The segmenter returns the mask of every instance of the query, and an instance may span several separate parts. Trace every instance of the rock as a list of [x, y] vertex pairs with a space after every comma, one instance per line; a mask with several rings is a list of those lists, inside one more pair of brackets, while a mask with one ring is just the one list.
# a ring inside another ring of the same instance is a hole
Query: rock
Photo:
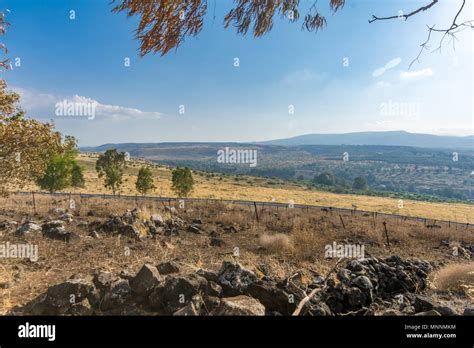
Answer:
[[129, 238], [140, 239], [140, 233], [138, 229], [133, 225], [127, 224], [123, 224], [119, 229], [119, 233], [122, 235], [129, 237]]
[[366, 306], [364, 305], [370, 304], [371, 300], [360, 288], [356, 287], [352, 287], [348, 289], [345, 292], [346, 297], [349, 308], [354, 309], [360, 308]]
[[4, 221], [0, 223], [0, 230], [10, 230], [17, 229], [18, 223], [15, 221]]
[[176, 262], [172, 261], [168, 261], [170, 262], [165, 262], [158, 265], [157, 268], [160, 274], [164, 275], [173, 273], [177, 273], [180, 271], [179, 266]]
[[173, 316], [197, 316], [199, 315], [196, 309], [195, 308], [193, 303], [190, 303], [184, 307], [173, 313]]
[[242, 294], [246, 291], [248, 286], [257, 280], [256, 275], [251, 271], [245, 268], [238, 263], [229, 261], [224, 261], [222, 264], [218, 274], [218, 280], [220, 285], [223, 286], [224, 292], [225, 294], [232, 295]]
[[114, 276], [109, 272], [101, 271], [97, 271], [94, 275], [92, 280], [96, 288], [101, 290], [110, 288], [111, 285], [114, 280]]
[[257, 300], [249, 296], [239, 295], [239, 296], [227, 298], [223, 298], [218, 306], [215, 310], [211, 312], [211, 315], [218, 316], [261, 316], [265, 315], [265, 307]]
[[236, 228], [236, 226], [235, 228], [232, 224], [231, 226], [224, 227], [224, 231], [227, 233], [236, 233], [238, 232]]
[[66, 232], [64, 226], [64, 222], [60, 220], [53, 220], [48, 222], [47, 222], [42, 225], [42, 230], [43, 236], [53, 239], [62, 240], [68, 242], [80, 239], [78, 235], [73, 232]]
[[28, 234], [28, 233], [37, 232], [41, 231], [42, 229], [40, 226], [32, 222], [27, 222], [25, 223], [17, 229], [15, 233], [19, 235]]
[[415, 314], [415, 316], [441, 316], [441, 314], [435, 310], [428, 310], [430, 311], [420, 312]]
[[224, 246], [226, 243], [222, 240], [218, 238], [211, 238], [210, 243], [209, 245], [211, 246], [220, 247]]
[[222, 287], [218, 284], [212, 281], [208, 281], [207, 294], [208, 295], [214, 297], [221, 297], [223, 292]]
[[76, 304], [80, 302], [87, 297], [87, 295], [93, 291], [94, 287], [91, 283], [81, 279], [69, 279], [62, 283], [49, 287], [46, 293], [46, 297], [43, 304], [49, 307], [58, 308], [68, 307], [72, 304]]
[[363, 270], [363, 267], [361, 263], [357, 260], [353, 260], [349, 261], [346, 267], [348, 269], [354, 272], [359, 272]]
[[330, 316], [333, 314], [332, 313], [329, 307], [323, 302], [319, 302], [317, 305], [313, 306], [309, 309], [308, 314], [312, 316]]
[[69, 213], [65, 213], [61, 215], [58, 218], [59, 220], [67, 222], [72, 222], [73, 220], [73, 215]]
[[125, 279], [119, 279], [111, 284], [111, 287], [109, 291], [105, 293], [105, 294], [99, 308], [101, 310], [115, 310], [119, 309], [119, 307], [124, 305], [131, 296], [132, 290], [129, 284], [129, 281]]
[[216, 308], [218, 307], [221, 301], [220, 298], [211, 296], [207, 296], [204, 298], [205, 308], [207, 312], [205, 313], [209, 313], [211, 312]]
[[4, 289], [2, 290], [10, 288], [11, 286], [10, 282], [5, 281], [1, 281], [3, 282], [0, 282], [0, 289]]
[[100, 239], [100, 237], [98, 233], [94, 230], [90, 232], [89, 235], [91, 237], [95, 239]]
[[369, 290], [373, 289], [373, 286], [369, 278], [365, 276], [359, 276], [353, 279], [352, 279], [351, 283], [352, 285], [364, 290]]
[[160, 283], [161, 279], [160, 273], [156, 267], [150, 264], [145, 264], [140, 270], [135, 277], [130, 280], [130, 286], [133, 292], [141, 296], [147, 296], [152, 290], [156, 286]]
[[126, 270], [122, 270], [119, 275], [119, 277], [123, 279], [130, 280], [135, 276], [130, 273], [130, 272]]
[[66, 212], [66, 210], [62, 208], [53, 208], [49, 210], [49, 214], [58, 214], [56, 215], [65, 214]]
[[345, 268], [342, 268], [338, 271], [337, 276], [338, 280], [342, 282], [342, 283], [349, 284], [352, 278], [352, 272], [349, 270]]
[[217, 274], [211, 271], [202, 269], [200, 269], [195, 273], [205, 278], [206, 280], [211, 281], [217, 283], [219, 282]]
[[163, 217], [159, 214], [153, 214], [151, 217], [151, 221], [158, 227], [162, 226], [164, 222]]
[[276, 283], [272, 282], [257, 281], [249, 285], [247, 289], [247, 293], [254, 298], [260, 301], [264, 306], [267, 311], [275, 311], [280, 313], [284, 315], [291, 315], [296, 308], [296, 302], [291, 303], [289, 294], [281, 289], [277, 288]]
[[399, 316], [403, 315], [400, 311], [393, 309], [389, 309], [384, 312], [383, 312], [382, 316]]
[[192, 220], [192, 224], [201, 225], [203, 223], [201, 219], [197, 218]]
[[458, 315], [451, 307], [447, 306], [435, 306], [433, 309], [441, 314], [441, 315], [446, 316], [454, 316]]
[[465, 308], [463, 314], [463, 316], [474, 316], [474, 308]]
[[207, 292], [208, 284], [206, 279], [196, 274], [189, 274], [191, 275], [173, 276], [168, 276], [165, 282], [155, 289], [153, 291], [149, 298], [149, 301], [152, 308], [164, 308], [169, 313], [173, 313], [190, 303], [194, 295]]
[[435, 307], [436, 304], [430, 299], [424, 296], [420, 295], [416, 295], [415, 297], [414, 304], [414, 308], [416, 312], [423, 312], [431, 310]]
[[74, 304], [66, 310], [64, 314], [68, 315], [85, 316], [90, 315], [93, 313], [92, 309], [90, 305], [87, 301], [83, 301], [80, 303]]
[[188, 226], [187, 231], [192, 233], [199, 234], [201, 233], [199, 226], [195, 224], [192, 224]]

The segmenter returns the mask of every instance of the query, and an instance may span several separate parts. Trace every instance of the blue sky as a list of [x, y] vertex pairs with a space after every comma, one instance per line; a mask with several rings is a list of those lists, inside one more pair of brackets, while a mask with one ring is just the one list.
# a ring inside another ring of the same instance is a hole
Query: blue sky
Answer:
[[[222, 23], [224, 15], [232, 5], [231, 0], [215, 0], [217, 19], [213, 20], [214, 1], [210, 0], [209, 11], [203, 30], [197, 38], [189, 38], [178, 50], [163, 57], [159, 55], [138, 56], [139, 43], [132, 35], [138, 20], [111, 13], [110, 1], [94, 0], [16, 0], [2, 2], [2, 8], [9, 9], [8, 18], [11, 25], [3, 40], [9, 49], [9, 56], [13, 63], [20, 61], [21, 65], [4, 74], [9, 86], [23, 95], [22, 103], [29, 116], [43, 120], [53, 120], [60, 131], [77, 137], [81, 146], [95, 145], [113, 142], [215, 141], [252, 141], [279, 138], [309, 133], [341, 133], [355, 131], [402, 130], [427, 133], [464, 135], [473, 133], [473, 30], [467, 30], [459, 34], [455, 51], [447, 41], [441, 53], [427, 53], [409, 70], [409, 63], [416, 55], [427, 34], [426, 25], [449, 26], [461, 0], [443, 1], [428, 11], [404, 21], [397, 20], [367, 23], [372, 14], [391, 15], [401, 10], [410, 11], [427, 1], [401, 1], [349, 0], [341, 11], [333, 15], [328, 10], [327, 1], [320, 0], [318, 7], [327, 15], [328, 27], [316, 33], [301, 32], [301, 22], [293, 24], [277, 19], [272, 32], [261, 38], [237, 35], [232, 28], [224, 29]], [[64, 100], [95, 102], [95, 118], [59, 116], [55, 114], [57, 103]], [[474, 18], [471, 1], [460, 20]], [[432, 38], [432, 48], [438, 47], [439, 35]], [[74, 10], [76, 19], [70, 20], [70, 10]], [[123, 66], [126, 58], [130, 58], [130, 67]], [[239, 58], [240, 66], [234, 67], [234, 58]], [[307, 6], [310, 0], [301, 0]]]

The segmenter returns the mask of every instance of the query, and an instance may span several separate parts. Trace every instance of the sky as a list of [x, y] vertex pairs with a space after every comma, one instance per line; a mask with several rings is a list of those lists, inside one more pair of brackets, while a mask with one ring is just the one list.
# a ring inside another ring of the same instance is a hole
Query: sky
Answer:
[[[2, 73], [10, 88], [21, 94], [21, 104], [28, 116], [45, 122], [51, 120], [62, 133], [75, 136], [81, 146], [128, 142], [235, 141], [242, 142], [274, 139], [312, 133], [336, 133], [395, 130], [446, 135], [469, 135], [474, 133], [473, 102], [473, 30], [468, 29], [458, 34], [455, 43], [446, 40], [440, 52], [426, 51], [410, 69], [409, 64], [418, 54], [421, 44], [427, 37], [427, 25], [443, 28], [450, 25], [462, 0], [444, 0], [429, 10], [407, 19], [367, 23], [372, 14], [383, 16], [412, 11], [428, 1], [388, 0], [347, 0], [344, 8], [334, 14], [329, 11], [328, 0], [318, 0], [318, 8], [327, 18], [327, 27], [315, 33], [301, 30], [301, 20], [294, 24], [278, 17], [271, 32], [260, 38], [238, 35], [234, 28], [223, 29], [223, 18], [234, 3], [229, 0], [210, 0], [203, 31], [195, 38], [189, 38], [176, 50], [164, 56], [150, 54], [142, 58], [138, 55], [139, 41], [133, 38], [138, 19], [112, 13], [109, 0], [9, 0], [1, 2], [11, 26], [1, 40], [6, 44], [13, 69]], [[473, 4], [470, 0], [457, 22], [474, 18]], [[66, 110], [72, 105], [93, 105], [93, 113], [76, 109], [71, 117]], [[440, 35], [432, 35], [431, 51], [439, 46]], [[310, 0], [300, 0], [304, 9], [310, 5]]]

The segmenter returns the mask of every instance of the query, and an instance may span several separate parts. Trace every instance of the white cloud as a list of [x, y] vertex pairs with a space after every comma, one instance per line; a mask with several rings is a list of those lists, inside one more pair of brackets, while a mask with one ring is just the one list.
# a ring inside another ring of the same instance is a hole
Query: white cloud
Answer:
[[402, 60], [400, 57], [396, 57], [398, 58], [395, 58], [386, 63], [383, 67], [380, 67], [373, 71], [372, 76], [375, 77], [379, 77], [383, 75], [386, 71], [391, 69], [394, 68], [399, 65]]
[[37, 111], [42, 110], [41, 114], [47, 111], [47, 117], [51, 117], [54, 114], [57, 103], [61, 103], [65, 101], [68, 103], [80, 103], [95, 104], [95, 117], [100, 118], [127, 119], [138, 118], [157, 119], [163, 115], [159, 112], [149, 112], [134, 108], [116, 105], [107, 104], [103, 104], [91, 98], [74, 94], [72, 97], [62, 97], [50, 94], [40, 93], [26, 89], [17, 87], [12, 87], [13, 90], [20, 94], [21, 97], [20, 102], [21, 106], [27, 111], [37, 114]]
[[433, 75], [433, 72], [431, 68], [425, 68], [425, 69], [413, 71], [404, 71], [400, 73], [400, 77], [402, 80], [406, 80], [419, 78], [428, 77]]

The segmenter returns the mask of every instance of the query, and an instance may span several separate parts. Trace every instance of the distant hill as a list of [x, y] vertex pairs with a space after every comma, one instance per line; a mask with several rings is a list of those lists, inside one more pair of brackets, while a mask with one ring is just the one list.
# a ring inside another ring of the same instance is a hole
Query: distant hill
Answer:
[[462, 137], [452, 136], [443, 136], [427, 134], [411, 133], [404, 131], [388, 131], [386, 132], [360, 132], [340, 134], [310, 134], [298, 136], [290, 138], [258, 142], [260, 144], [287, 146], [312, 145], [373, 145], [396, 146], [404, 146], [424, 148], [438, 148], [461, 149], [474, 149], [474, 136], [466, 136]]

